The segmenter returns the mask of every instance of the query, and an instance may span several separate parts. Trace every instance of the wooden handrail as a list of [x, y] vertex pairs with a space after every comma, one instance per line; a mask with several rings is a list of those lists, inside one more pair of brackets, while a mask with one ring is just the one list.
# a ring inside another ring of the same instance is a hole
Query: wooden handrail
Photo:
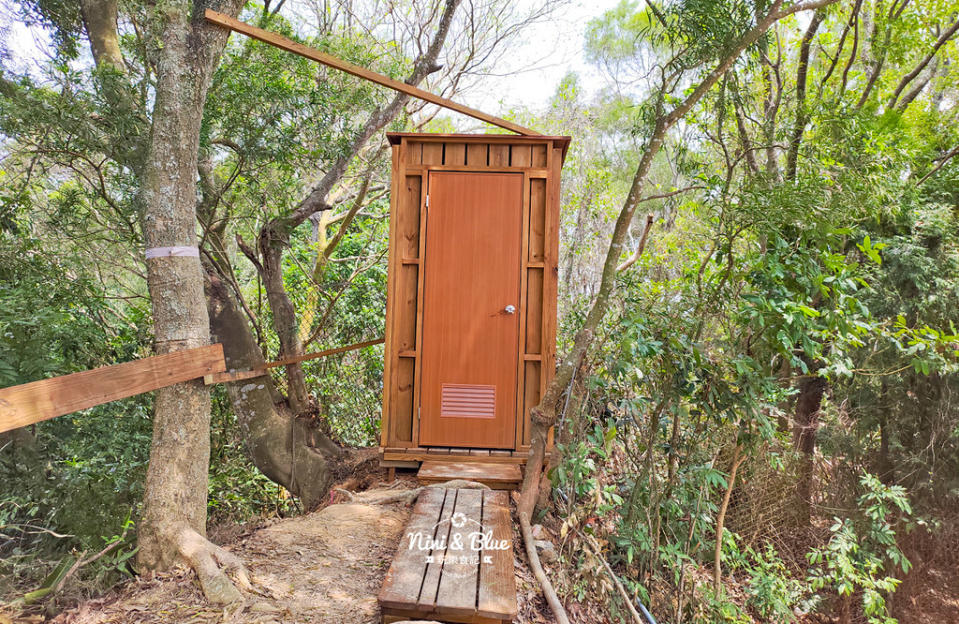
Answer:
[[247, 371], [234, 371], [211, 374], [204, 376], [204, 381], [207, 385], [219, 383], [238, 381], [258, 377], [266, 374], [268, 369], [292, 364], [349, 351], [356, 350], [375, 345], [385, 343], [385, 337], [373, 340], [335, 348], [313, 353], [296, 356], [268, 362], [261, 366]]
[[261, 376], [269, 369], [384, 343], [384, 337], [373, 340], [265, 363], [262, 367], [250, 371], [226, 372], [222, 343], [144, 358], [124, 363], [41, 380], [7, 388], [0, 388], [0, 433], [63, 415], [202, 377], [207, 384], [235, 381]]
[[247, 36], [299, 55], [366, 80], [497, 126], [526, 136], [540, 136], [539, 133], [514, 123], [452, 101], [424, 90], [343, 60], [310, 47], [291, 40], [276, 33], [253, 26], [224, 14], [207, 8], [204, 17], [210, 22]]
[[0, 433], [66, 414], [224, 371], [225, 365], [222, 344], [215, 344], [198, 348], [182, 350], [140, 359], [128, 362], [46, 379], [7, 388], [0, 389]]

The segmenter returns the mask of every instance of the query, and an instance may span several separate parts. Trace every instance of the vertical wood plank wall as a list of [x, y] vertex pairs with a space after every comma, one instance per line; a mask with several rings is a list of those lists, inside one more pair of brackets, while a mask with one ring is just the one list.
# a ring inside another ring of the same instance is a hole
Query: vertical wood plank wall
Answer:
[[381, 447], [418, 447], [418, 416], [423, 287], [422, 270], [426, 249], [428, 175], [431, 170], [502, 171], [524, 173], [523, 210], [523, 245], [520, 310], [523, 315], [520, 325], [515, 450], [528, 450], [530, 441], [530, 409], [537, 404], [555, 369], [556, 301], [558, 275], [558, 251], [560, 174], [565, 144], [549, 136], [519, 141], [512, 135], [404, 135], [393, 144], [385, 361]]

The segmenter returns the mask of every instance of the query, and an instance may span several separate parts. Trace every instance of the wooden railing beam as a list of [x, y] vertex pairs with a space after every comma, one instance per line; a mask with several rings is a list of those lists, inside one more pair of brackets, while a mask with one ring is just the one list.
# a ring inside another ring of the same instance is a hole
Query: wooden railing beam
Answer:
[[279, 360], [268, 362], [258, 368], [246, 371], [233, 371], [216, 373], [204, 376], [204, 382], [208, 385], [218, 383], [238, 381], [261, 376], [267, 374], [268, 369], [283, 366], [368, 347], [384, 343], [385, 337], [373, 340], [302, 355], [286, 358]]
[[373, 340], [265, 363], [262, 367], [248, 371], [226, 371], [222, 344], [178, 351], [113, 365], [0, 389], [0, 433], [99, 405], [156, 390], [160, 388], [196, 379], [202, 378], [207, 385], [253, 378], [266, 374], [268, 369], [372, 346], [385, 342], [384, 337]]
[[41, 380], [16, 386], [0, 389], [0, 433], [63, 415], [201, 377], [226, 370], [221, 343], [208, 346], [177, 351], [124, 363]]

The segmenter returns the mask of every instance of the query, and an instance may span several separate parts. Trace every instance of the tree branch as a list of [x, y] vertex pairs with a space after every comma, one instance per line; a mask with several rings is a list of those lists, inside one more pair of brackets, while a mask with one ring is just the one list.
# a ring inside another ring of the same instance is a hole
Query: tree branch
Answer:
[[905, 89], [922, 71], [935, 56], [939, 50], [959, 29], [959, 19], [940, 35], [940, 36], [930, 51], [920, 62], [916, 67], [902, 78], [895, 91], [888, 101], [887, 108], [891, 109], [894, 108], [900, 96]]
[[[654, 219], [653, 214], [648, 214], [645, 226], [636, 250], [629, 258], [617, 267], [617, 272], [621, 272], [628, 268], [637, 262], [644, 252], [648, 237], [652, 227]], [[678, 193], [682, 191], [677, 191], [672, 194]]]
[[[373, 135], [395, 117], [410, 98], [407, 94], [397, 93], [391, 102], [384, 108], [372, 114], [353, 141], [349, 149], [337, 159], [320, 181], [309, 194], [285, 220], [294, 228], [314, 213], [326, 207], [326, 198], [336, 182], [342, 177], [351, 161]], [[416, 61], [412, 72], [405, 82], [410, 85], [417, 85], [436, 69], [436, 60], [449, 32], [454, 14], [462, 0], [448, 0], [435, 35], [429, 47]]]
[[[329, 260], [335, 250], [342, 241], [353, 220], [364, 206], [364, 202], [368, 191], [373, 173], [373, 167], [371, 167], [364, 179], [353, 203], [353, 204], [342, 219], [342, 222], [333, 238], [322, 252], [325, 261]], [[321, 265], [319, 258], [316, 265]]]
[[118, 14], [118, 0], [80, 0], [80, 11], [83, 23], [89, 39], [91, 51], [95, 62], [98, 67], [108, 66], [122, 73], [126, 73], [126, 68], [119, 45], [117, 22]]
[[796, 115], [795, 122], [787, 156], [787, 179], [795, 180], [797, 170], [798, 154], [803, 132], [808, 121], [808, 116], [805, 109], [808, 69], [812, 40], [825, 17], [825, 10], [817, 10], [804, 34], [800, 48], [800, 54], [797, 72], [796, 103]]
[[918, 186], [922, 184], [937, 172], [950, 160], [959, 153], [959, 145], [951, 150], [939, 160], [939, 164], [921, 178], [916, 184]]

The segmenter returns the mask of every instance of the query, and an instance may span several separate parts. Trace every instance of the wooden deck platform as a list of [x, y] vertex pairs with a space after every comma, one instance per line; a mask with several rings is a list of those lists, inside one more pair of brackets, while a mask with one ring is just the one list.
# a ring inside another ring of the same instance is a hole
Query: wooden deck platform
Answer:
[[408, 619], [475, 624], [498, 624], [511, 621], [517, 614], [516, 592], [513, 561], [512, 535], [507, 493], [503, 491], [430, 488], [423, 491], [416, 504], [378, 597], [384, 624]]
[[[380, 447], [380, 466], [385, 467], [416, 467], [423, 461], [438, 460], [464, 462], [501, 463], [522, 465], [526, 463], [529, 453], [528, 449], [514, 451], [508, 450], [500, 450], [441, 447]], [[547, 451], [547, 459], [551, 453]]]
[[452, 457], [441, 461], [427, 461], [423, 462], [418, 472], [417, 477], [420, 482], [427, 485], [446, 482], [455, 479], [462, 479], [481, 483], [495, 490], [514, 490], [518, 489], [522, 479], [522, 475], [519, 464], [467, 462], [454, 462]]

